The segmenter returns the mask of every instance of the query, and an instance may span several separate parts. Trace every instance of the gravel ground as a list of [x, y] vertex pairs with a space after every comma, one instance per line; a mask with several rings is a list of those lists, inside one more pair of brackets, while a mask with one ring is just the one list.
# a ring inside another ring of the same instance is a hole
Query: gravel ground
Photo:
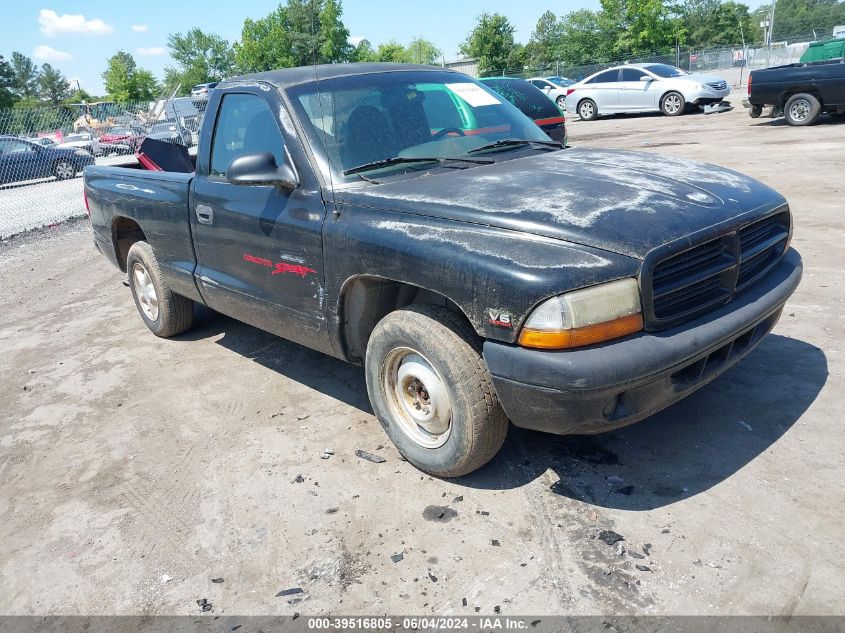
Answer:
[[[826, 122], [804, 130], [764, 119], [753, 121], [739, 108], [730, 113], [679, 117], [642, 116], [569, 123], [572, 144], [637, 149], [717, 163], [755, 176], [786, 194], [796, 215], [794, 245], [804, 256], [805, 277], [774, 332], [740, 365], [688, 399], [635, 426], [595, 437], [557, 437], [512, 429], [502, 453], [485, 468], [463, 479], [443, 481], [423, 475], [398, 457], [367, 404], [362, 371], [208, 311], [199, 312], [195, 329], [175, 340], [158, 340], [145, 329], [118, 272], [94, 251], [86, 220], [6, 241], [0, 253], [0, 614], [198, 614], [203, 597], [213, 605], [212, 614], [385, 613], [518, 614], [845, 614], [845, 564], [839, 550], [845, 536], [845, 440], [841, 428], [843, 381], [842, 205], [845, 167], [845, 125]], [[356, 448], [385, 456], [381, 465], [355, 457]], [[280, 590], [296, 587], [304, 593], [276, 598]]]

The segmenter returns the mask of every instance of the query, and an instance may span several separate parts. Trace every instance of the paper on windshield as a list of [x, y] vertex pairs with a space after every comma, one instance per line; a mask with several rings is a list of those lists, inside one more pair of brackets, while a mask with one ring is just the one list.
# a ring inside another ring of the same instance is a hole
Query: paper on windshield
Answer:
[[468, 103], [471, 107], [476, 107], [501, 104], [501, 101], [478, 85], [468, 82], [450, 83], [444, 84], [448, 89]]

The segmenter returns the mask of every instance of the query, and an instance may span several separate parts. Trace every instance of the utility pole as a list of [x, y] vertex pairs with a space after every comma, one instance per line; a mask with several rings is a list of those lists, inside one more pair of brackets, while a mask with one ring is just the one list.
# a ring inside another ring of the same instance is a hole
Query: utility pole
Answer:
[[761, 27], [764, 27], [766, 35], [767, 50], [766, 67], [770, 67], [770, 61], [771, 49], [774, 25], [774, 19], [776, 0], [772, 0], [769, 15], [765, 20], [761, 22]]

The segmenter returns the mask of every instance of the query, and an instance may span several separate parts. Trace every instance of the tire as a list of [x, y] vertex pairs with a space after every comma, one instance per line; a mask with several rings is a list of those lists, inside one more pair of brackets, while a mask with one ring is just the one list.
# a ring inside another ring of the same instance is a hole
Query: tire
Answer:
[[753, 105], [749, 111], [749, 116], [754, 119], [759, 118], [762, 114], [763, 109], [762, 106]]
[[805, 93], [798, 93], [789, 98], [784, 106], [784, 117], [789, 125], [798, 126], [804, 126], [811, 125], [817, 122], [821, 113], [821, 105], [818, 99], [813, 95]]
[[590, 99], [584, 99], [578, 103], [577, 110], [579, 116], [582, 120], [589, 121], [595, 120], [598, 116], [598, 112], [597, 107], [594, 101]]
[[141, 241], [134, 243], [129, 250], [127, 258], [127, 272], [130, 289], [138, 311], [147, 327], [157, 336], [164, 338], [172, 337], [191, 328], [193, 321], [193, 301], [172, 291], [165, 283], [156, 257], [152, 248], [147, 242]]
[[489, 372], [481, 356], [480, 340], [466, 321], [459, 315], [440, 306], [414, 305], [390, 313], [377, 324], [369, 340], [366, 353], [365, 370], [368, 393], [375, 413], [388, 436], [403, 456], [420, 470], [438, 477], [457, 477], [474, 471], [489, 461], [501, 449], [509, 423], [498, 401]]
[[559, 96], [556, 100], [556, 104], [561, 111], [565, 111], [566, 109], [565, 101], [565, 97], [563, 96]]
[[58, 160], [53, 167], [53, 173], [57, 180], [64, 180], [72, 178], [76, 175], [77, 169], [71, 162], [64, 160]]
[[678, 92], [674, 91], [670, 91], [661, 98], [660, 105], [661, 112], [666, 116], [678, 116], [684, 113], [686, 106], [685, 98]]

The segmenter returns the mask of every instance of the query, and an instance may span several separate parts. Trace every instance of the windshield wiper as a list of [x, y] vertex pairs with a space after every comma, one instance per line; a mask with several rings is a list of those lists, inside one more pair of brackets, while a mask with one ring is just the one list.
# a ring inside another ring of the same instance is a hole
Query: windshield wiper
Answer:
[[506, 147], [511, 147], [531, 145], [539, 145], [543, 148], [555, 148], [560, 149], [564, 146], [556, 141], [552, 141], [516, 139], [501, 139], [492, 143], [481, 146], [468, 151], [467, 153], [470, 154], [491, 149]]
[[374, 161], [360, 165], [347, 169], [342, 172], [345, 175], [360, 174], [360, 172], [408, 163], [423, 162], [436, 162], [442, 165], [448, 162], [460, 162], [480, 164], [489, 164], [495, 161], [491, 159], [476, 159], [456, 157], [403, 157], [397, 156], [390, 158]]

